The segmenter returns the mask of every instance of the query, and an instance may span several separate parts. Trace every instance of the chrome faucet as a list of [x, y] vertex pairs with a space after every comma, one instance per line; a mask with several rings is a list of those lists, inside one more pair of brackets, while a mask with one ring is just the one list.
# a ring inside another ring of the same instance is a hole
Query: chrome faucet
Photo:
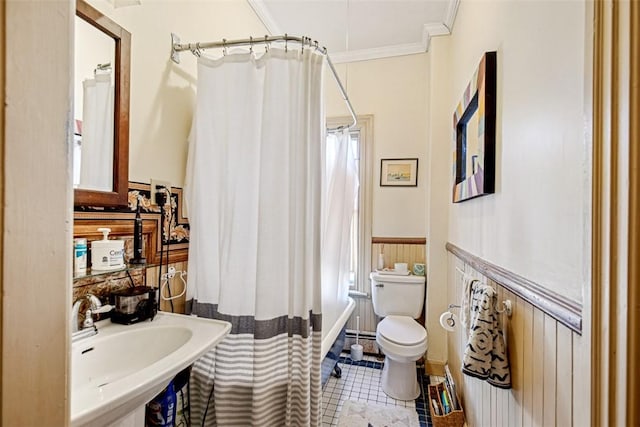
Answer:
[[[86, 294], [78, 298], [74, 303], [72, 309], [72, 342], [91, 336], [96, 335], [98, 331], [93, 321], [92, 314], [103, 313], [110, 311], [113, 307], [109, 305], [102, 305], [100, 300], [94, 295], [90, 294]], [[85, 298], [90, 302], [90, 306], [85, 313], [85, 317], [81, 327], [79, 325], [79, 320], [78, 320], [80, 308]]]

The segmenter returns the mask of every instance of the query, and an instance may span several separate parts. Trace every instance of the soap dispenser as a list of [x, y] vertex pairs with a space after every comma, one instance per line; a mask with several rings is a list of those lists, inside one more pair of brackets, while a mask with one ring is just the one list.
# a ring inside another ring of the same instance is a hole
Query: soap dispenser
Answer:
[[111, 229], [107, 228], [98, 228], [98, 231], [103, 233], [103, 239], [94, 241], [91, 244], [92, 251], [91, 255], [92, 261], [92, 270], [116, 270], [124, 268], [124, 240], [109, 240], [108, 236]]

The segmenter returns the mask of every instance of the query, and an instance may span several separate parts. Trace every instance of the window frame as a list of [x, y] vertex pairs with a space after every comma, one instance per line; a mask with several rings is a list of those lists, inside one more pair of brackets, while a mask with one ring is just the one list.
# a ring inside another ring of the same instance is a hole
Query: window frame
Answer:
[[[357, 124], [350, 132], [359, 132], [359, 179], [358, 228], [358, 267], [355, 286], [350, 286], [350, 291], [354, 291], [369, 294], [369, 274], [371, 270], [372, 211], [373, 167], [373, 115], [357, 116]], [[340, 117], [327, 117], [326, 122], [327, 128], [335, 128], [341, 126], [349, 126], [353, 121], [349, 115]]]

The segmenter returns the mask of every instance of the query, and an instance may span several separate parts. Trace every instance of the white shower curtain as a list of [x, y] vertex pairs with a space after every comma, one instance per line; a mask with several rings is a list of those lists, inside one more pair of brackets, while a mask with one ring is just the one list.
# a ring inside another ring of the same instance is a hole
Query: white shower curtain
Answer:
[[320, 425], [321, 269], [321, 191], [324, 120], [322, 106], [322, 81], [323, 57], [307, 48], [303, 53], [290, 48], [286, 51], [273, 47], [259, 59], [248, 53], [231, 53], [219, 59], [199, 58], [197, 104], [188, 157], [186, 194], [191, 227], [188, 296], [195, 314], [230, 321], [232, 331], [218, 346], [195, 364], [192, 371], [192, 425], [277, 426]]
[[326, 140], [323, 201], [322, 268], [323, 330], [329, 330], [348, 303], [350, 265], [351, 237], [350, 229], [355, 206], [358, 184], [357, 168], [354, 151], [351, 144], [349, 131], [345, 129], [341, 132], [329, 133]]
[[82, 116], [83, 120], [82, 129], [80, 175], [80, 186], [84, 189], [107, 191], [113, 191], [114, 103], [114, 90], [111, 80], [111, 73], [101, 73], [96, 75], [94, 79], [87, 79], [83, 81], [83, 109]]

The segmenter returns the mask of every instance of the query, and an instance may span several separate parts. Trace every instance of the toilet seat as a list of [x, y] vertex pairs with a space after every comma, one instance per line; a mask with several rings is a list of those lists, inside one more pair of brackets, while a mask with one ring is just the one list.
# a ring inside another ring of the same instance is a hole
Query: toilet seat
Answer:
[[406, 346], [413, 346], [421, 344], [426, 340], [427, 336], [426, 329], [424, 328], [411, 318], [407, 316], [386, 316], [378, 325], [377, 331], [385, 340], [397, 345]]
[[376, 336], [376, 341], [385, 355], [397, 361], [406, 363], [415, 361], [424, 355], [427, 349], [427, 334], [425, 329], [410, 317], [406, 316], [387, 316], [378, 324]]

